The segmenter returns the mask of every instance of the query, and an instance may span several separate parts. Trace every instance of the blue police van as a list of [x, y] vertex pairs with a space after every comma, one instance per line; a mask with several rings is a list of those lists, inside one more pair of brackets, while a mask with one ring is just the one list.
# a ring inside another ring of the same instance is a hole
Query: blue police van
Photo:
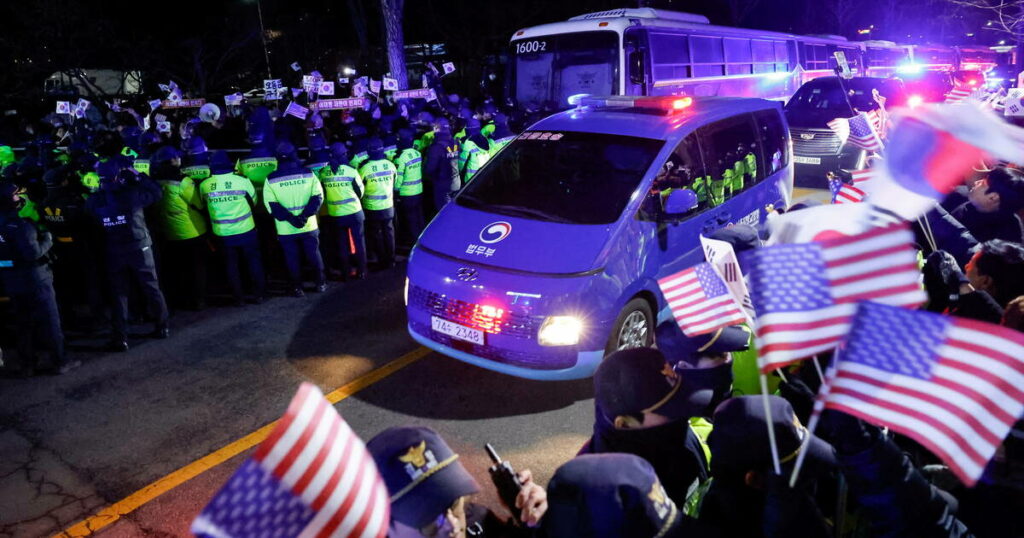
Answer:
[[[779, 102], [759, 99], [716, 97], [572, 97], [575, 107], [537, 122], [491, 159], [425, 229], [410, 257], [405, 291], [410, 335], [424, 346], [460, 360], [506, 374], [545, 381], [589, 377], [607, 352], [653, 344], [655, 324], [672, 317], [656, 281], [703, 261], [700, 236], [734, 223], [759, 224], [771, 209], [788, 207], [793, 190], [792, 152], [787, 125]], [[720, 184], [723, 175], [732, 179], [725, 189]]]

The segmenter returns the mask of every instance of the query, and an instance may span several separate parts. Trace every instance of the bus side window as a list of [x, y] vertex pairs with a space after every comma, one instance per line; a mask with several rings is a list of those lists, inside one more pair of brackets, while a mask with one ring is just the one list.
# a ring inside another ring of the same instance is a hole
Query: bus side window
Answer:
[[[708, 196], [708, 206], [716, 207], [746, 188], [747, 184], [755, 181], [746, 173], [747, 153], [753, 152], [754, 156], [752, 168], [760, 168], [757, 147], [760, 143], [753, 126], [752, 117], [747, 113], [711, 124], [700, 129], [700, 144], [711, 181]], [[752, 169], [755, 175], [761, 173]]]
[[788, 143], [788, 136], [778, 112], [773, 110], [765, 110], [754, 113], [757, 124], [760, 146], [762, 157], [759, 162], [765, 163], [759, 168], [758, 181], [782, 169], [789, 164], [787, 147]]

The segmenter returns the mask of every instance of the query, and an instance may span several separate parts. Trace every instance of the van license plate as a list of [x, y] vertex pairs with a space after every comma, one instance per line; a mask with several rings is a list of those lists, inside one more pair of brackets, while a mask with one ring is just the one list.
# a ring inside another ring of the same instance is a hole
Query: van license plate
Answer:
[[794, 163], [814, 165], [818, 165], [821, 164], [821, 159], [818, 157], [806, 157], [802, 156], [794, 155], [793, 159]]
[[485, 344], [483, 331], [471, 328], [445, 320], [432, 315], [431, 320], [433, 330], [458, 339], [481, 345]]

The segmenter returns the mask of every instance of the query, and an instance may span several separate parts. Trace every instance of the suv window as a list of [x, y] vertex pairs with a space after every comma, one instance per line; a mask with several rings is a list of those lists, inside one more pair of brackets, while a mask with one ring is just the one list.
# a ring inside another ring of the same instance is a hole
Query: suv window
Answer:
[[764, 160], [761, 156], [761, 139], [756, 130], [752, 114], [743, 114], [702, 127], [697, 131], [704, 162], [711, 180], [707, 203], [711, 207], [718, 206], [759, 180], [764, 170]]
[[683, 215], [673, 215], [673, 218], [678, 217], [686, 218], [707, 209], [707, 177], [696, 135], [691, 133], [678, 145], [659, 169], [653, 181], [652, 186], [641, 209], [640, 217], [646, 220], [654, 220], [664, 213], [664, 204], [669, 194], [675, 190], [686, 189], [694, 191], [698, 198], [700, 204]]
[[780, 114], [773, 110], [765, 110], [754, 113], [758, 131], [761, 157], [754, 182], [757, 182], [787, 166], [789, 157], [788, 146], [788, 136]]

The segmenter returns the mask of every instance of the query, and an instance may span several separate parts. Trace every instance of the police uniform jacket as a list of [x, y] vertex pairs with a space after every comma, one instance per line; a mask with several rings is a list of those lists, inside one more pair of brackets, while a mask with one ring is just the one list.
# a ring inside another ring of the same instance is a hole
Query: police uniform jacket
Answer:
[[138, 182], [98, 192], [88, 199], [86, 208], [99, 222], [106, 240], [107, 251], [112, 253], [125, 252], [142, 249], [153, 245], [144, 217], [143, 209], [159, 201], [162, 195], [161, 186], [146, 176], [141, 176]]
[[10, 295], [29, 294], [39, 287], [52, 282], [52, 276], [45, 257], [52, 245], [52, 235], [48, 232], [40, 232], [32, 222], [18, 216], [16, 211], [0, 213], [0, 276], [5, 292]]
[[424, 159], [423, 175], [432, 184], [434, 189], [446, 189], [450, 192], [461, 188], [461, 183], [458, 159], [459, 153], [459, 144], [449, 135], [439, 135], [435, 137], [434, 141], [427, 149]]

